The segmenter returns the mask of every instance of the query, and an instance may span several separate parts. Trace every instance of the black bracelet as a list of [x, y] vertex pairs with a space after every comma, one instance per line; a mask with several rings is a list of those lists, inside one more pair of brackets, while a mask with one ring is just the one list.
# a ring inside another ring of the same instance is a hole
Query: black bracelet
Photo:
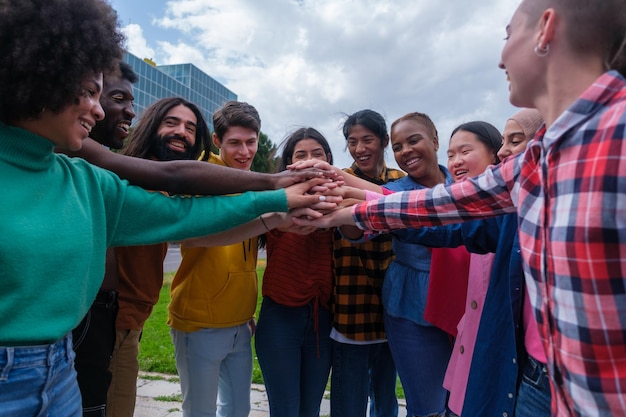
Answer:
[[264, 220], [262, 216], [263, 215], [259, 216], [259, 218], [263, 224], [266, 230], [269, 232], [270, 230]]

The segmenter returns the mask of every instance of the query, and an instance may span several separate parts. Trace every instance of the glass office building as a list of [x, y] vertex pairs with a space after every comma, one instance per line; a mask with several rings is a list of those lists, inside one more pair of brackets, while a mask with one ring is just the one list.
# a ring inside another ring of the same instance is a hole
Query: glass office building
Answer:
[[158, 66], [148, 60], [143, 60], [130, 53], [126, 52], [123, 60], [130, 65], [138, 76], [138, 81], [133, 85], [135, 100], [135, 111], [137, 115], [135, 121], [139, 119], [145, 109], [158, 99], [174, 96], [180, 96], [197, 105], [201, 110], [211, 130], [213, 129], [212, 122], [212, 113], [227, 101], [232, 100], [237, 100], [237, 95], [220, 83], [193, 65], [189, 64], [166, 65]]

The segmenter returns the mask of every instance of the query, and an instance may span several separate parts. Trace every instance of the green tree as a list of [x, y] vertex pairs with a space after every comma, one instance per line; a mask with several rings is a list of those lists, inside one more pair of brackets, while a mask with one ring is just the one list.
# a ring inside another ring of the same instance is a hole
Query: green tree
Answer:
[[271, 142], [267, 135], [260, 131], [259, 137], [258, 150], [251, 167], [252, 171], [267, 173], [274, 173], [279, 164], [279, 159], [276, 155], [277, 150], [277, 146]]

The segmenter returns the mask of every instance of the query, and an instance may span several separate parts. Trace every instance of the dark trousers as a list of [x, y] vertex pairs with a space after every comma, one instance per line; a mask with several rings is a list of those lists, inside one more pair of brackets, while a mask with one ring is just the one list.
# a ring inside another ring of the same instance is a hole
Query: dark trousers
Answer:
[[83, 417], [106, 417], [106, 404], [108, 388], [111, 382], [111, 374], [109, 370], [109, 366], [115, 342], [115, 322], [118, 310], [117, 292], [101, 290], [83, 320], [73, 331], [73, 341], [76, 354], [75, 366], [77, 373], [77, 378], [82, 397]]

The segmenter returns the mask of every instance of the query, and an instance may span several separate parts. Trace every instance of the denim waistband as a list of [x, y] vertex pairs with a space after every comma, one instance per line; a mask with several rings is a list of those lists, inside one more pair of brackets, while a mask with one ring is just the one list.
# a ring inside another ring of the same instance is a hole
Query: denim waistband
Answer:
[[548, 380], [547, 366], [543, 363], [536, 360], [532, 356], [528, 355], [526, 361], [523, 371], [524, 375], [537, 383], [543, 382], [545, 380], [546, 385], [549, 381]]
[[51, 365], [59, 361], [64, 360], [73, 359], [74, 355], [72, 344], [71, 333], [61, 339], [51, 344], [46, 344], [27, 346], [12, 346], [10, 347], [0, 346], [0, 379], [5, 378], [11, 369], [15, 369], [31, 367], [41, 365]]

